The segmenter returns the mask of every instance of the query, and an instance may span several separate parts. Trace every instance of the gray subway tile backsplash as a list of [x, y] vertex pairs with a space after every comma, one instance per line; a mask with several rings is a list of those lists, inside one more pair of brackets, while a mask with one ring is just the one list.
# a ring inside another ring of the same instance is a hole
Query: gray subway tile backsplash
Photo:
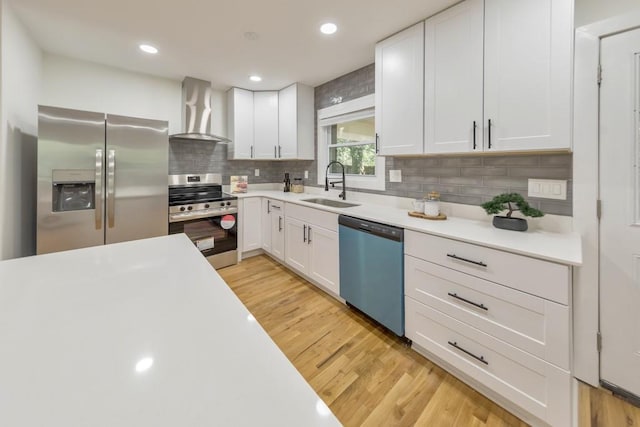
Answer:
[[[386, 157], [386, 191], [362, 190], [362, 192], [412, 198], [420, 198], [430, 191], [440, 191], [442, 201], [464, 204], [478, 205], [503, 192], [520, 192], [533, 207], [542, 209], [545, 213], [571, 216], [572, 212], [572, 155], [568, 153], [549, 154], [486, 155], [419, 157]], [[196, 173], [215, 172], [223, 174], [223, 183], [228, 184], [230, 175], [248, 175], [250, 183], [270, 183], [282, 181], [284, 172], [289, 172], [292, 178], [304, 176], [304, 171], [309, 171], [309, 178], [304, 185], [317, 186], [317, 161], [273, 161], [227, 160], [227, 145], [198, 142], [171, 142], [170, 147], [170, 173]], [[343, 102], [374, 93], [375, 87], [375, 64], [371, 64], [325, 83], [315, 88], [315, 110], [333, 105], [332, 99], [341, 97]], [[568, 200], [527, 199], [528, 178], [555, 179], [568, 179]], [[401, 169], [403, 183], [390, 183], [388, 173], [389, 169]], [[260, 168], [260, 177], [255, 177], [253, 171]]]

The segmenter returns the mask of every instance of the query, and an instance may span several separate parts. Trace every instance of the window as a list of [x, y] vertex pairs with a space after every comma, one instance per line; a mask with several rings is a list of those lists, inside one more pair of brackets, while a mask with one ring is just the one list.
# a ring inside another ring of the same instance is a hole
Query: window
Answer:
[[[324, 184], [325, 172], [330, 161], [337, 161], [343, 164], [345, 168], [347, 187], [369, 189], [384, 190], [384, 158], [377, 156], [376, 151], [374, 108], [374, 96], [371, 95], [326, 108], [318, 111], [318, 184]], [[342, 171], [339, 165], [333, 163], [328, 172], [330, 178], [337, 178], [341, 176]]]

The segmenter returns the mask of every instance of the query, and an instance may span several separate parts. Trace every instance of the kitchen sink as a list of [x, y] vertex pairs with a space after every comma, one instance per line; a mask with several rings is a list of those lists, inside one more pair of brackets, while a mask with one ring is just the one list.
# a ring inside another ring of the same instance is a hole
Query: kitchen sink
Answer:
[[359, 204], [345, 202], [336, 200], [321, 198], [311, 198], [309, 199], [302, 199], [301, 201], [318, 204], [331, 207], [340, 208], [346, 208], [350, 207], [359, 206]]

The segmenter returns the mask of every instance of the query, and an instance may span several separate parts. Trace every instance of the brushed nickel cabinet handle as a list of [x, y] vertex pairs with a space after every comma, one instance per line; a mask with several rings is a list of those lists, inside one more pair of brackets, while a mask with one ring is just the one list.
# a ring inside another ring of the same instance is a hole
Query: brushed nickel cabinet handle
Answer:
[[454, 254], [447, 254], [447, 257], [462, 261], [476, 265], [484, 267], [488, 267], [486, 266], [488, 265], [480, 261], [475, 261], [460, 257]]
[[483, 363], [487, 365], [489, 365], [489, 363], [485, 360], [483, 356], [478, 356], [467, 350], [458, 345], [457, 342], [454, 342], [448, 341], [448, 344], [453, 347], [462, 352]]
[[466, 303], [487, 311], [488, 311], [488, 307], [484, 306], [484, 304], [479, 304], [459, 296], [455, 293], [453, 293], [449, 292], [448, 295], [454, 298]]

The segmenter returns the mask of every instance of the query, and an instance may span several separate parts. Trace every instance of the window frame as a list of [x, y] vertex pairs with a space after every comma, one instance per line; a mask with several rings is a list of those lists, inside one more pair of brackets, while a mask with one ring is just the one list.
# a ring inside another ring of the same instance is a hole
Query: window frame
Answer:
[[[329, 127], [341, 122], [350, 121], [370, 117], [375, 117], [375, 95], [371, 94], [349, 101], [318, 110], [317, 133], [318, 148], [317, 153], [317, 180], [318, 185], [324, 185], [325, 173], [329, 161], [330, 131]], [[375, 168], [376, 172], [375, 176], [352, 175], [348, 175], [347, 180], [347, 188], [365, 189], [385, 191], [385, 158], [377, 154]], [[341, 174], [329, 173], [328, 176], [331, 179], [341, 178]], [[332, 144], [333, 147], [341, 144]]]

